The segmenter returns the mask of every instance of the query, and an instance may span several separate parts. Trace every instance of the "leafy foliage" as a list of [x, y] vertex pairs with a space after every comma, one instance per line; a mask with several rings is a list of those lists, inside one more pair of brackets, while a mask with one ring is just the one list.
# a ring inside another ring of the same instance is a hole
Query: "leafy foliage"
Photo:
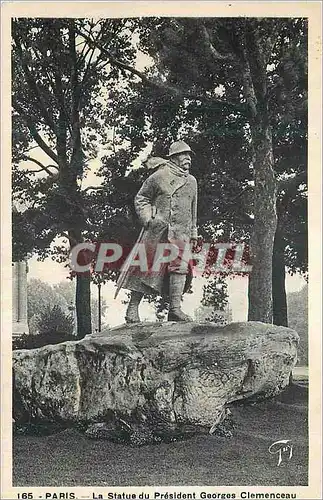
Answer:
[[[254, 152], [250, 131], [251, 118], [248, 112], [242, 72], [237, 60], [243, 47], [241, 39], [246, 29], [255, 29], [259, 38], [264, 41], [262, 57], [267, 58], [266, 82], [268, 95], [267, 102], [273, 134], [273, 149], [275, 173], [278, 179], [303, 173], [300, 195], [296, 183], [293, 197], [306, 196], [307, 142], [307, 25], [304, 19], [265, 19], [259, 20], [226, 18], [208, 19], [166, 18], [151, 18], [143, 20], [139, 27], [141, 35], [141, 49], [153, 57], [160, 76], [164, 74], [165, 84], [164, 92], [142, 85], [132, 104], [132, 112], [129, 116], [130, 123], [135, 125], [140, 110], [145, 113], [156, 154], [165, 153], [170, 142], [178, 137], [188, 140], [196, 153], [192, 171], [198, 180], [199, 190], [199, 225], [202, 236], [209, 237], [214, 235], [215, 229], [229, 239], [249, 239], [253, 226], [253, 179], [252, 164]], [[304, 209], [304, 205], [300, 201], [297, 206], [291, 206], [287, 216], [304, 242], [306, 235], [304, 228], [294, 226], [299, 218], [297, 207]], [[286, 239], [306, 266], [306, 257], [286, 226]], [[291, 253], [286, 254], [286, 265], [293, 267], [292, 257]], [[280, 199], [285, 195], [283, 182], [278, 185]]]
[[[54, 285], [53, 290], [58, 294], [64, 298], [69, 306], [73, 306], [75, 302], [75, 283], [70, 280], [66, 280]], [[91, 310], [92, 328], [94, 332], [98, 327], [98, 297], [91, 294]], [[107, 303], [105, 299], [101, 297], [101, 313], [102, 317], [101, 320], [103, 324], [104, 316], [108, 309]]]
[[46, 334], [50, 336], [57, 337], [61, 336], [65, 334], [72, 334], [73, 330], [73, 317], [65, 315], [61, 308], [56, 305], [52, 308], [48, 307], [41, 313], [41, 319], [39, 323], [39, 334], [42, 335]]
[[45, 309], [51, 306], [57, 306], [61, 309], [67, 311], [70, 304], [63, 295], [58, 287], [53, 287], [47, 283], [39, 279], [30, 279], [27, 284], [27, 301], [28, 321], [35, 315], [40, 315]]
[[203, 311], [202, 307], [204, 307], [205, 314], [203, 314], [205, 321], [209, 321], [222, 324], [224, 321], [224, 316], [218, 313], [218, 311], [224, 311], [228, 305], [228, 286], [226, 281], [223, 276], [219, 275], [208, 279], [206, 283], [203, 288], [203, 295], [201, 303], [201, 307], [199, 312], [200, 320], [202, 319], [201, 315]]
[[[27, 286], [27, 297], [28, 301], [27, 305], [29, 330], [31, 334], [39, 334], [39, 325], [43, 311], [54, 306], [58, 306], [68, 317], [74, 308], [75, 298], [75, 281], [66, 280], [52, 286], [42, 280], [36, 279], [29, 279]], [[91, 317], [93, 330], [98, 329], [98, 300], [96, 296], [92, 296], [91, 299]], [[103, 319], [108, 307], [105, 299], [101, 298], [101, 312]]]
[[202, 305], [215, 307], [222, 311], [227, 303], [227, 284], [224, 278], [220, 276], [221, 277], [217, 277], [209, 278], [208, 284], [204, 288], [202, 303]]
[[[253, 177], [258, 153], [258, 164], [262, 165], [262, 137], [272, 135], [272, 147], [267, 156], [273, 157], [272, 165], [278, 186], [277, 207], [279, 230], [283, 235], [285, 264], [291, 272], [307, 272], [306, 178], [307, 165], [307, 24], [305, 19], [281, 18], [246, 19], [236, 18], [146, 18], [137, 25], [140, 35], [140, 49], [153, 58], [155, 64], [145, 72], [155, 84], [148, 85], [145, 79], [132, 85], [136, 92], [131, 95], [127, 110], [129, 114], [123, 133], [135, 143], [145, 115], [145, 134], [153, 143], [153, 153], [164, 156], [171, 141], [179, 138], [187, 140], [196, 153], [192, 169], [199, 186], [199, 212], [198, 217], [200, 234], [205, 238], [221, 238], [225, 240], [250, 242], [251, 234], [258, 233], [257, 249], [261, 247], [262, 226], [274, 226], [275, 195], [268, 195], [269, 180], [264, 181], [264, 192], [258, 180], [263, 174]], [[264, 220], [255, 225], [255, 220], [268, 207], [272, 207], [272, 221], [266, 225]], [[270, 251], [266, 259], [270, 270]], [[261, 296], [260, 288], [253, 294]], [[265, 279], [272, 279], [269, 272]]]
[[[93, 197], [88, 190], [81, 191], [80, 184], [89, 171], [88, 162], [97, 156], [100, 145], [108, 142], [107, 129], [115, 118], [107, 112], [115, 98], [114, 89], [119, 82], [119, 71], [112, 68], [105, 56], [79, 37], [78, 32], [82, 27], [93, 39], [103, 38], [106, 46], [116, 55], [120, 53], [133, 60], [134, 51], [127, 33], [128, 20], [102, 20], [95, 23], [90, 20], [46, 19], [18, 19], [13, 21], [13, 154], [14, 162], [13, 177], [14, 199], [25, 204], [27, 208], [24, 213], [16, 215], [14, 221], [14, 255], [16, 259], [32, 250], [37, 251], [43, 258], [49, 255], [61, 257], [61, 248], [49, 248], [56, 236], [76, 230], [85, 231], [93, 228], [86, 223]], [[50, 165], [44, 164], [33, 156], [29, 156], [28, 149], [38, 145], [51, 161]], [[29, 161], [28, 168], [21, 168], [21, 160]], [[73, 80], [77, 69], [77, 81]], [[26, 242], [25, 249], [22, 248], [22, 242]], [[40, 168], [31, 168], [32, 163]], [[75, 44], [75, 53], [71, 48]], [[79, 111], [76, 115], [75, 105]]]
[[13, 349], [31, 349], [41, 347], [50, 344], [56, 344], [70, 340], [75, 340], [75, 335], [73, 335], [74, 320], [72, 316], [65, 314], [59, 306], [55, 305], [53, 307], [47, 306], [39, 315], [40, 318], [38, 324], [39, 334], [34, 334], [24, 335], [13, 341]]
[[288, 309], [288, 318], [289, 326], [299, 334], [300, 338], [300, 343], [298, 349], [298, 365], [308, 365], [308, 287], [306, 284], [300, 291], [291, 293], [287, 295]]
[[[37, 252], [41, 259], [51, 256], [60, 262], [66, 262], [69, 248], [89, 237], [93, 238], [96, 229], [90, 222], [92, 196], [87, 188], [82, 190], [82, 182], [89, 171], [88, 161], [97, 157], [100, 146], [108, 142], [107, 130], [109, 126], [115, 126], [115, 119], [110, 104], [115, 99], [114, 90], [120, 83], [123, 76], [122, 70], [111, 65], [109, 58], [121, 55], [134, 62], [135, 53], [128, 30], [132, 20], [122, 19], [106, 19], [95, 21], [88, 19], [42, 19], [20, 18], [12, 21], [12, 56], [13, 78], [12, 92], [13, 114], [13, 181], [14, 203], [24, 204], [24, 213], [13, 218], [14, 228], [13, 259], [19, 260], [30, 252]], [[87, 276], [79, 275], [77, 279], [76, 305], [80, 338], [91, 331], [90, 290], [90, 281]], [[94, 42], [100, 39], [109, 50], [110, 57], [98, 51]], [[29, 152], [36, 147], [42, 151], [45, 160]], [[89, 41], [80, 35], [80, 30], [84, 31]], [[21, 167], [21, 161], [28, 162], [26, 168]], [[63, 237], [63, 243], [57, 243], [57, 237]]]

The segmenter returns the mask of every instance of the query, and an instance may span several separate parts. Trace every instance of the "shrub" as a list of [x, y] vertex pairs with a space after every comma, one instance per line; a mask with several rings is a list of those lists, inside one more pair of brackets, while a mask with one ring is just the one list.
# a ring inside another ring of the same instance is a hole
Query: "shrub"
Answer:
[[74, 321], [72, 315], [66, 315], [59, 306], [55, 305], [53, 308], [46, 307], [44, 311], [40, 313], [40, 317], [38, 325], [39, 334], [31, 334], [27, 335], [25, 334], [13, 341], [13, 349], [31, 349], [41, 347], [50, 344], [55, 344], [70, 340], [74, 340], [77, 338], [73, 334]]
[[60, 336], [65, 334], [72, 335], [73, 332], [74, 322], [72, 315], [64, 313], [60, 306], [56, 305], [53, 307], [47, 306], [42, 314], [41, 312], [41, 317], [38, 323], [39, 334], [47, 334], [54, 337], [56, 335]]

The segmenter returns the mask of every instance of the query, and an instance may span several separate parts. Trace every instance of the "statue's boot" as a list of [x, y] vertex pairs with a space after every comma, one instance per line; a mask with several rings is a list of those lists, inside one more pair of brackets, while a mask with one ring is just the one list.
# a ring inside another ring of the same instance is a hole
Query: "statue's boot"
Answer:
[[183, 321], [192, 321], [192, 318], [184, 313], [181, 309], [181, 300], [186, 280], [186, 275], [171, 273], [170, 276], [169, 286], [169, 290], [170, 306], [168, 316], [168, 321], [174, 321], [178, 322]]
[[136, 323], [140, 322], [139, 311], [139, 305], [143, 296], [142, 292], [132, 291], [131, 294], [130, 299], [126, 313], [125, 319], [128, 324]]

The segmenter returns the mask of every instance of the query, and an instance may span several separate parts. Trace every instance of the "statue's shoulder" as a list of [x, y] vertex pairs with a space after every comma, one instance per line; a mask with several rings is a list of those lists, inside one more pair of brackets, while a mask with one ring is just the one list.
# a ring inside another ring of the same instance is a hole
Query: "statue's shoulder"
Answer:
[[188, 178], [192, 185], [197, 185], [197, 182], [195, 177], [191, 174], [189, 174]]
[[154, 177], [156, 180], [165, 178], [170, 175], [170, 170], [169, 166], [167, 163], [167, 162], [158, 167], [158, 168], [152, 175], [151, 177]]

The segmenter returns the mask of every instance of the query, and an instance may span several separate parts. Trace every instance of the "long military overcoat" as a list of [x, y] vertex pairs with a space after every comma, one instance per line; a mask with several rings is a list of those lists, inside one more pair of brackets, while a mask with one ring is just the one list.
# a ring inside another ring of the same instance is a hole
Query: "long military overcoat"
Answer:
[[[155, 252], [157, 244], [163, 242], [189, 242], [191, 238], [197, 238], [197, 185], [195, 177], [185, 173], [169, 161], [150, 176], [143, 184], [135, 198], [135, 209], [140, 221], [145, 228], [142, 240], [150, 256]], [[147, 274], [133, 275], [129, 274], [123, 284], [123, 288], [140, 291], [146, 293], [156, 292], [162, 294], [165, 288], [165, 277], [167, 269], [158, 274], [149, 272]]]

